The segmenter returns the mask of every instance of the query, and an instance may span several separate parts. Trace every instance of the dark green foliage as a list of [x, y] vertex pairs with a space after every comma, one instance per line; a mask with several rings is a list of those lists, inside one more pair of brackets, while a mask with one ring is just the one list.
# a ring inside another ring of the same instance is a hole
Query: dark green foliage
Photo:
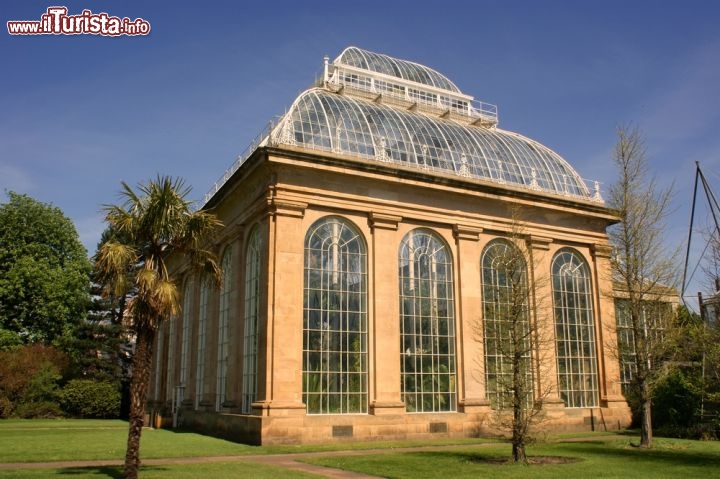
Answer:
[[701, 378], [692, 372], [675, 371], [661, 380], [656, 384], [653, 399], [653, 423], [659, 431], [677, 431], [689, 428], [698, 421], [701, 407], [701, 396], [697, 393], [695, 385], [700, 384]]
[[84, 317], [88, 302], [89, 276], [91, 265], [84, 247], [80, 242], [74, 224], [56, 207], [41, 203], [27, 196], [9, 192], [9, 202], [0, 205], [0, 328], [16, 334], [24, 343], [43, 342], [49, 343], [69, 333], [73, 325]]
[[120, 411], [121, 397], [117, 382], [105, 381], [98, 382], [86, 379], [76, 379], [68, 382], [60, 393], [60, 403], [64, 411], [73, 417], [86, 418], [117, 418]]
[[22, 345], [22, 339], [17, 333], [0, 328], [0, 351], [9, 350]]
[[114, 300], [101, 297], [101, 287], [94, 284], [91, 290], [93, 297], [88, 309], [86, 318], [78, 323], [74, 328], [72, 335], [64, 338], [61, 342], [61, 348], [71, 357], [71, 377], [113, 382], [118, 383], [124, 378], [128, 377], [131, 348], [126, 338], [125, 332], [120, 320], [121, 314]]
[[68, 361], [66, 356], [54, 347], [36, 344], [19, 347], [8, 351], [0, 351], [0, 418], [15, 417], [29, 418], [34, 417], [54, 417], [62, 415], [60, 409], [57, 404], [59, 385], [67, 368]]

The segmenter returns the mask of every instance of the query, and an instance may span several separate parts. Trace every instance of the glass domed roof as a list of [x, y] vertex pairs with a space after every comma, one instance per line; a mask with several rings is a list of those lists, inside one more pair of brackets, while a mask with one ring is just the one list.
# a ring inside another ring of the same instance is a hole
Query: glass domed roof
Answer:
[[326, 56], [324, 78], [320, 86], [303, 92], [279, 122], [230, 167], [206, 196], [206, 202], [220, 189], [258, 145], [292, 145], [420, 169], [430, 174], [451, 175], [603, 203], [596, 181], [593, 193], [570, 164], [549, 148], [522, 135], [497, 128], [497, 106], [477, 101], [460, 91], [447, 77], [423, 65], [348, 46], [331, 64]]
[[555, 152], [535, 141], [513, 132], [458, 123], [361, 99], [337, 94], [321, 88], [315, 88], [301, 94], [273, 133], [271, 140], [276, 144], [289, 144], [415, 167], [429, 171], [445, 173], [565, 195], [587, 198], [592, 197], [584, 182], [570, 165]]
[[445, 90], [460, 93], [458, 87], [445, 76], [430, 68], [413, 62], [393, 58], [386, 55], [372, 52], [355, 47], [347, 47], [332, 63], [351, 66], [374, 72], [392, 76], [406, 80], [431, 86]]

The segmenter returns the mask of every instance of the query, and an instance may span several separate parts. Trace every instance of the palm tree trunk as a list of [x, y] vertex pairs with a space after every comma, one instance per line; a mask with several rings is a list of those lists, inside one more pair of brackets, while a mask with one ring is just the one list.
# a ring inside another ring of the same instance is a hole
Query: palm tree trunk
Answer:
[[146, 327], [137, 332], [136, 347], [132, 365], [132, 375], [130, 387], [130, 398], [129, 427], [124, 469], [124, 479], [138, 479], [140, 463], [140, 440], [144, 422], [145, 406], [149, 384], [153, 347], [156, 331], [150, 327]]

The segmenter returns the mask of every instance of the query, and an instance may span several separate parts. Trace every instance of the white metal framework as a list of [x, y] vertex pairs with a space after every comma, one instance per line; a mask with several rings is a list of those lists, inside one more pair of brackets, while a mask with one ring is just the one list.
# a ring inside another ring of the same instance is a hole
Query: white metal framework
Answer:
[[233, 290], [232, 254], [229, 247], [223, 256], [221, 269], [222, 268], [223, 281], [220, 295], [218, 325], [218, 348], [217, 371], [216, 400], [215, 408], [218, 412], [222, 409], [222, 405], [226, 400], [228, 376], [229, 342], [229, 322], [231, 302], [231, 298]]
[[355, 67], [366, 71], [380, 74], [409, 82], [416, 83], [460, 94], [459, 88], [445, 76], [430, 68], [420, 64], [404, 60], [397, 59], [386, 55], [372, 52], [355, 47], [348, 47], [334, 60], [333, 64]]
[[497, 106], [474, 101], [472, 97], [462, 93], [447, 77], [425, 66], [350, 46], [332, 64], [326, 59], [323, 81], [320, 87], [306, 91], [297, 98], [288, 113], [262, 133], [225, 173], [204, 198], [207, 203], [258, 146], [290, 145], [342, 154], [419, 169], [430, 173], [451, 175], [603, 203], [598, 182], [594, 182], [591, 188], [561, 156], [543, 145], [521, 135], [497, 128]]
[[556, 339], [559, 392], [567, 407], [598, 407], [598, 382], [592, 288], [589, 268], [583, 257], [576, 250], [565, 248], [557, 252], [552, 261], [552, 284]]
[[599, 196], [593, 197], [584, 182], [570, 165], [556, 153], [544, 146], [519, 134], [495, 128], [491, 129], [463, 124], [331, 92], [323, 89], [312, 89], [302, 93], [282, 122], [273, 131], [269, 142], [276, 144], [288, 144], [354, 156], [386, 163], [394, 163], [426, 171], [451, 175], [590, 200], [598, 200]]
[[334, 216], [320, 219], [311, 226], [307, 233], [305, 242], [303, 352], [303, 400], [307, 407], [307, 414], [331, 414], [368, 413], [367, 347], [367, 258], [365, 242], [358, 230], [347, 220]]
[[[485, 352], [485, 365], [486, 395], [493, 409], [502, 409], [512, 406], [514, 389], [519, 385], [527, 403], [532, 402], [533, 374], [531, 351], [531, 337], [527, 265], [521, 251], [509, 241], [502, 239], [492, 240], [484, 249], [481, 261], [483, 312], [483, 332]], [[513, 364], [521, 371], [517, 378], [513, 378]]]
[[256, 400], [257, 388], [258, 342], [258, 320], [260, 309], [260, 290], [261, 260], [263, 247], [259, 232], [259, 228], [255, 226], [250, 235], [247, 246], [245, 276], [245, 303], [244, 326], [243, 371], [243, 387], [241, 412], [247, 414], [252, 412], [252, 403]]
[[368, 97], [376, 101], [399, 102], [424, 112], [438, 114], [464, 122], [486, 126], [494, 126], [498, 124], [497, 106], [473, 100], [472, 96], [463, 94], [447, 77], [426, 66], [349, 46], [331, 65], [326, 62], [325, 69], [324, 84], [335, 90], [348, 88], [356, 95]]
[[416, 229], [407, 233], [401, 243], [399, 253], [400, 321], [401, 338], [401, 396], [408, 412], [436, 412], [456, 410], [456, 374], [452, 256], [446, 243], [434, 232], [422, 229]]
[[204, 278], [201, 282], [200, 291], [198, 319], [197, 352], [195, 387], [195, 409], [198, 409], [203, 398], [205, 385], [205, 373], [206, 357], [207, 335], [210, 294], [210, 285], [207, 279]]

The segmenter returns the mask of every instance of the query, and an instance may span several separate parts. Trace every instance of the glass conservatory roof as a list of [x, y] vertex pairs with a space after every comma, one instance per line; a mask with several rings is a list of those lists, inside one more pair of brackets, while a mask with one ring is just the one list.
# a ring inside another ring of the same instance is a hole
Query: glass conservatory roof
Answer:
[[535, 141], [513, 132], [458, 123], [357, 98], [341, 95], [316, 87], [301, 94], [271, 136], [270, 141], [274, 144], [289, 144], [415, 167], [422, 170], [445, 173], [577, 197], [590, 198], [591, 194], [584, 182], [567, 162], [556, 153]]
[[296, 99], [291, 108], [270, 131], [263, 134], [225, 173], [205, 198], [206, 203], [216, 193], [259, 145], [294, 145], [414, 168], [430, 173], [457, 176], [602, 203], [597, 181], [592, 192], [573, 168], [558, 154], [541, 144], [519, 134], [497, 128], [497, 106], [480, 102], [461, 92], [447, 77], [426, 66], [349, 46], [330, 64], [326, 56], [324, 77], [319, 87], [305, 91]]
[[413, 62], [393, 58], [386, 55], [372, 52], [355, 47], [347, 47], [332, 63], [351, 66], [374, 72], [392, 76], [406, 80], [431, 86], [442, 89], [460, 93], [458, 87], [445, 76], [430, 68]]

